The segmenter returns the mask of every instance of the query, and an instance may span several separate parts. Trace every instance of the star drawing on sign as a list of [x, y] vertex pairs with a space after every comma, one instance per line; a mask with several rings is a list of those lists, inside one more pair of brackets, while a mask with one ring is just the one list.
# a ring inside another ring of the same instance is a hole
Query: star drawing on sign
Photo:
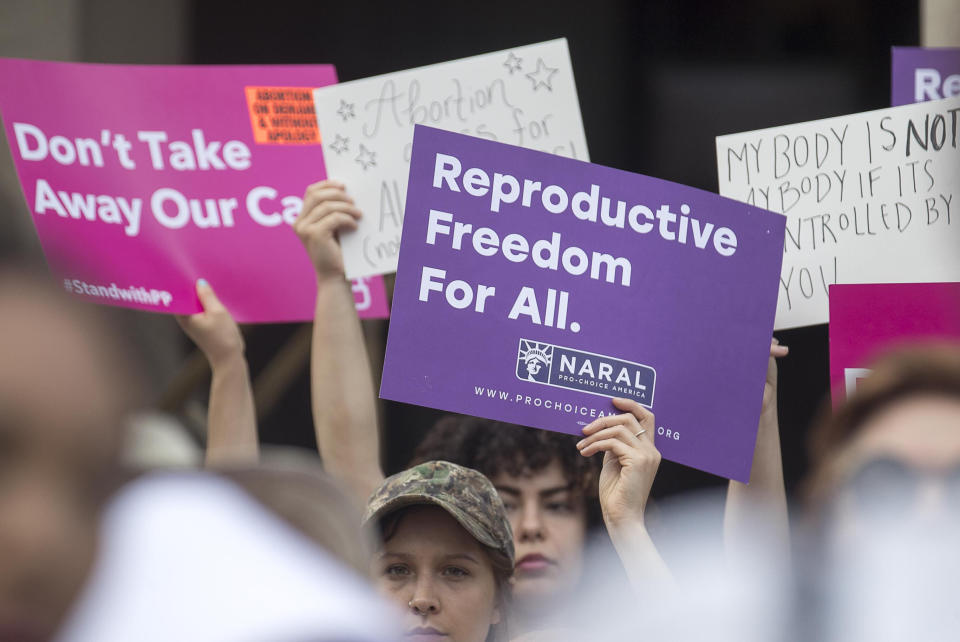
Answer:
[[372, 166], [376, 166], [375, 152], [369, 150], [362, 144], [360, 144], [359, 153], [355, 160], [365, 170]]
[[343, 120], [345, 122], [351, 118], [355, 118], [354, 107], [354, 103], [348, 103], [341, 98], [339, 107], [337, 113]]
[[522, 58], [518, 57], [512, 52], [510, 52], [507, 59], [503, 64], [508, 70], [511, 75], [516, 71], [521, 71]]
[[533, 90], [535, 91], [541, 86], [546, 87], [547, 91], [552, 91], [551, 79], [553, 75], [560, 70], [557, 68], [551, 68], [547, 66], [541, 58], [538, 58], [536, 71], [525, 74], [533, 83]]
[[350, 138], [341, 136], [340, 134], [336, 134], [334, 142], [330, 146], [333, 151], [340, 155], [344, 152], [349, 151], [348, 143]]

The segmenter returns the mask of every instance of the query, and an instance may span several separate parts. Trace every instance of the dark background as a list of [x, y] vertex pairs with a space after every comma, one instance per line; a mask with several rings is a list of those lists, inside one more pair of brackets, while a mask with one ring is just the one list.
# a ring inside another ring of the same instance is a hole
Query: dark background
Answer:
[[[890, 47], [918, 45], [918, 3], [864, 0], [783, 2], [767, 0], [664, 2], [579, 2], [563, 0], [541, 3], [499, 0], [472, 3], [423, 1], [375, 2], [370, 1], [242, 3], [222, 0], [197, 0], [191, 7], [190, 63], [333, 63], [344, 81], [560, 37], [568, 38], [592, 162], [717, 191], [715, 136], [889, 106]], [[826, 325], [776, 333], [792, 352], [780, 365], [780, 420], [787, 488], [792, 491], [806, 470], [805, 432], [828, 393], [828, 358]], [[313, 447], [306, 368], [261, 426], [261, 437], [268, 442]], [[385, 403], [384, 457], [390, 473], [403, 466], [423, 431], [432, 424], [438, 413], [401, 404]], [[663, 462], [653, 493], [661, 498], [685, 489], [717, 485], [725, 481], [670, 462]], [[248, 355], [255, 374], [295, 330], [294, 326], [258, 327], [248, 341]], [[367, 331], [382, 332], [384, 326], [368, 325]]]

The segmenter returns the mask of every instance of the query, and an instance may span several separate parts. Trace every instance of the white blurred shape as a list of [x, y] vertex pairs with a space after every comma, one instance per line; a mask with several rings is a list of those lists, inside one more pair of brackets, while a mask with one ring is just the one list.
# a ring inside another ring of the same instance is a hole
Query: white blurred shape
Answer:
[[125, 463], [137, 468], [198, 468], [203, 462], [203, 453], [200, 448], [178, 421], [172, 417], [163, 413], [146, 411], [138, 413], [129, 420], [126, 448], [124, 454]]
[[828, 531], [825, 560], [820, 568], [822, 587], [820, 595], [823, 639], [827, 642], [878, 642], [910, 640], [954, 642], [960, 638], [960, 524], [955, 514], [942, 510], [937, 514], [913, 514], [890, 510], [885, 515], [875, 508], [874, 522], [860, 525], [856, 533]]
[[100, 559], [86, 591], [65, 630], [60, 642], [284, 642], [323, 641], [378, 642], [398, 639], [391, 607], [382, 602], [363, 580], [273, 516], [233, 485], [209, 474], [174, 473], [147, 477], [131, 484], [114, 501], [106, 516]]

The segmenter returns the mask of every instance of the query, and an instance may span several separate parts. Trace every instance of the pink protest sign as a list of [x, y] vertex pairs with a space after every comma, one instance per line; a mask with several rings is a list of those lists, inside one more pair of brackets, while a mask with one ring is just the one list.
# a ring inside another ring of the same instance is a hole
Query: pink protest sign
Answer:
[[[25, 198], [51, 269], [67, 291], [100, 303], [166, 313], [193, 313], [201, 310], [193, 286], [198, 277], [207, 279], [239, 322], [303, 321], [313, 317], [315, 277], [310, 261], [289, 224], [298, 215], [306, 185], [326, 177], [311, 90], [337, 82], [333, 65], [271, 66], [139, 66], [79, 64], [0, 59], [0, 110]], [[377, 283], [370, 283], [367, 310], [385, 311], [386, 303], [374, 305]]]
[[385, 284], [382, 276], [356, 278], [351, 281], [355, 304], [359, 317], [370, 319], [389, 318], [389, 309]]
[[830, 372], [833, 401], [835, 407], [854, 391], [859, 380], [869, 375], [868, 365], [883, 350], [911, 341], [940, 340], [960, 341], [960, 283], [832, 285], [829, 291], [830, 318], [829, 322]]

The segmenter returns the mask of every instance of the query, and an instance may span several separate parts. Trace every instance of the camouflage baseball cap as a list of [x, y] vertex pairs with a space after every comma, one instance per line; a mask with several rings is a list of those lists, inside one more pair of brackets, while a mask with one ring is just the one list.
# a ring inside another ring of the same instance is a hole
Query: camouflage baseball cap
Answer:
[[504, 554], [513, 562], [515, 557], [512, 530], [501, 499], [489, 479], [478, 471], [445, 461], [429, 461], [405, 470], [386, 479], [374, 493], [368, 501], [363, 520], [364, 525], [376, 523], [394, 511], [411, 505], [435, 505], [444, 509], [479, 542]]

